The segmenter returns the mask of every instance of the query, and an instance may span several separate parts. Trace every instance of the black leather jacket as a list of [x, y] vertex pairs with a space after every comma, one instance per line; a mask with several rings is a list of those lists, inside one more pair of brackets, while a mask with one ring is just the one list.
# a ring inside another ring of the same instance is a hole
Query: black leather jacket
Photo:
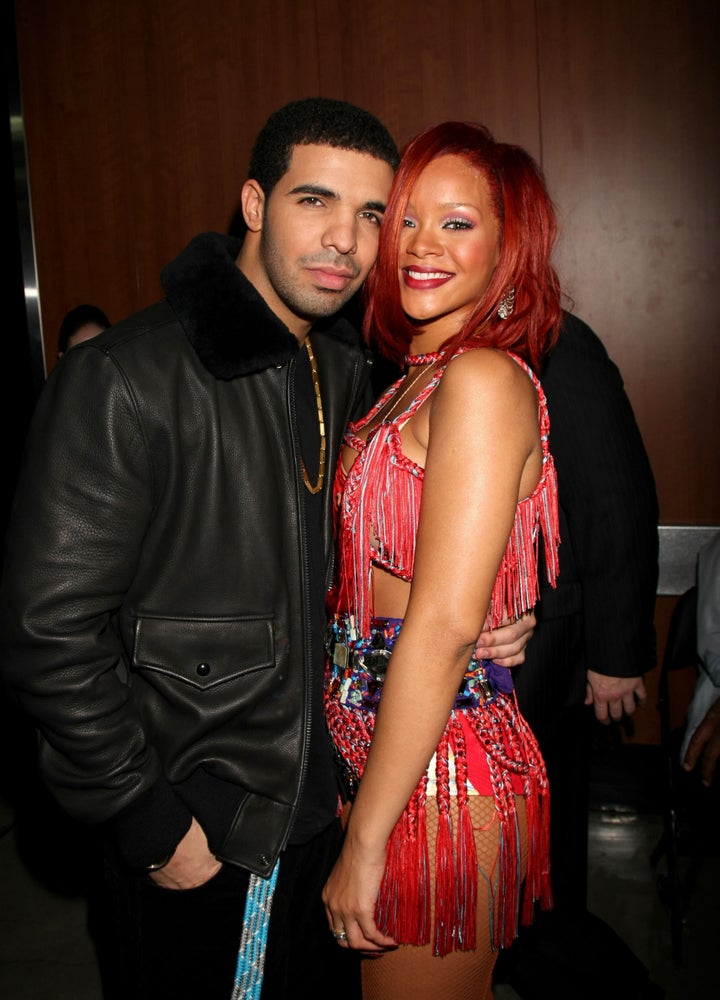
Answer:
[[[3, 589], [3, 675], [39, 728], [41, 769], [58, 800], [78, 819], [112, 825], [131, 864], [144, 865], [168, 853], [197, 814], [217, 856], [267, 876], [287, 837], [302, 789], [309, 735], [308, 568], [292, 378], [297, 342], [234, 265], [239, 241], [204, 233], [162, 272], [167, 298], [67, 353], [48, 379], [34, 415], [8, 536]], [[346, 424], [368, 406], [370, 363], [351, 326], [340, 319], [312, 335], [321, 381], [330, 471]], [[332, 556], [331, 489], [324, 490], [324, 540], [329, 584]]]

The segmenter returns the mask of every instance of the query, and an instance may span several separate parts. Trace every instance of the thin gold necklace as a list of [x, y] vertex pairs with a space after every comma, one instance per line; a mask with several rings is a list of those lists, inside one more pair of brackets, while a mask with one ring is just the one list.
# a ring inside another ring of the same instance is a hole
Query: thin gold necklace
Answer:
[[439, 358], [434, 360], [430, 364], [420, 368], [413, 378], [408, 381], [409, 376], [405, 375], [405, 381], [398, 387], [398, 391], [402, 388], [403, 391], [392, 396], [388, 402], [390, 403], [389, 407], [385, 414], [382, 418], [382, 422], [388, 421], [395, 414], [401, 412], [400, 404], [420, 381], [425, 373], [432, 370], [438, 362]]
[[304, 484], [309, 492], [314, 495], [320, 492], [323, 486], [325, 475], [326, 442], [324, 420], [319, 378], [315, 357], [311, 347], [309, 335], [304, 342], [309, 357], [313, 384], [316, 398], [320, 438], [320, 448], [317, 481], [315, 485], [310, 482], [302, 456], [300, 460]]

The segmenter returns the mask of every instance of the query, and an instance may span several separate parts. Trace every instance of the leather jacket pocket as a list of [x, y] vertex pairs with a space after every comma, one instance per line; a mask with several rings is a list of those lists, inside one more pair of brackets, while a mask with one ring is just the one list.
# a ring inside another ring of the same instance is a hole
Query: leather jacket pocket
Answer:
[[153, 671], [201, 690], [206, 690], [253, 673], [275, 667], [273, 620], [269, 617], [248, 617], [213, 619], [171, 618], [147, 615], [138, 618], [135, 628], [133, 666], [134, 671]]

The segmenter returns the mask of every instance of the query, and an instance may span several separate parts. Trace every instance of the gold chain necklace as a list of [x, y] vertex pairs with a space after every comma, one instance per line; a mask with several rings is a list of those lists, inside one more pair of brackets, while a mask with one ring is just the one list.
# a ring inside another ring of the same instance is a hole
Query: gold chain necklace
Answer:
[[310, 482], [302, 456], [300, 460], [304, 484], [309, 492], [314, 495], [320, 492], [323, 486], [325, 475], [326, 439], [325, 434], [324, 418], [317, 365], [310, 341], [309, 335], [304, 342], [309, 357], [313, 384], [316, 398], [320, 438], [320, 448], [317, 481], [315, 485]]

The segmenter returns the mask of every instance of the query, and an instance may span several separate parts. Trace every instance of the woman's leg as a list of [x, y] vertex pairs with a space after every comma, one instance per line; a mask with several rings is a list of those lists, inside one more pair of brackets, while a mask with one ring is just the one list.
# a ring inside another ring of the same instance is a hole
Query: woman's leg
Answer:
[[[492, 1000], [492, 974], [497, 955], [491, 945], [491, 913], [497, 914], [497, 902], [490, 891], [499, 851], [499, 829], [493, 798], [484, 796], [470, 796], [469, 805], [474, 828], [479, 869], [477, 915], [477, 948], [471, 952], [454, 952], [440, 958], [433, 955], [432, 944], [424, 947], [404, 946], [377, 959], [363, 960], [363, 1000], [436, 1000], [440, 997], [451, 997], [455, 1000]], [[433, 800], [428, 800], [427, 825], [431, 880], [431, 899], [434, 894], [434, 873], [435, 839], [439, 817]], [[521, 878], [525, 874], [527, 859], [527, 829], [524, 798], [516, 797], [521, 844]], [[453, 823], [457, 818], [453, 803]]]

